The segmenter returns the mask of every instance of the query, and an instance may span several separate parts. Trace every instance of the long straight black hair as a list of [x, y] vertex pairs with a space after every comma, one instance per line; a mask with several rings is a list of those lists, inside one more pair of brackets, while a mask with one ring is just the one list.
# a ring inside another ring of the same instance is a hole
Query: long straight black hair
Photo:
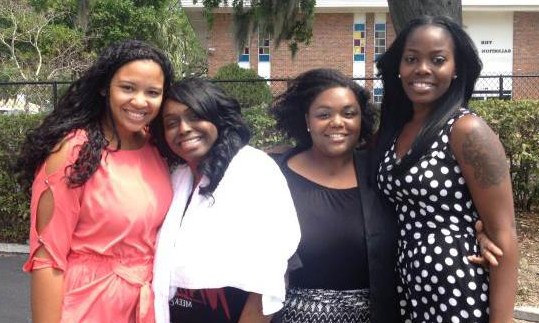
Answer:
[[382, 159], [384, 153], [391, 145], [396, 136], [401, 130], [405, 123], [409, 121], [414, 113], [412, 103], [405, 93], [399, 76], [399, 69], [406, 41], [409, 35], [420, 26], [436, 26], [444, 29], [450, 34], [454, 43], [454, 53], [457, 79], [453, 79], [448, 89], [434, 104], [435, 108], [431, 112], [424, 125], [411, 146], [411, 153], [404, 156], [400, 164], [394, 169], [397, 174], [405, 171], [418, 161], [435, 139], [439, 132], [449, 119], [455, 115], [460, 107], [466, 107], [471, 96], [477, 79], [483, 66], [474, 43], [462, 27], [450, 18], [442, 16], [422, 16], [410, 21], [400, 33], [390, 47], [379, 59], [376, 63], [384, 88], [384, 92], [381, 107], [381, 116], [377, 149], [377, 166]]

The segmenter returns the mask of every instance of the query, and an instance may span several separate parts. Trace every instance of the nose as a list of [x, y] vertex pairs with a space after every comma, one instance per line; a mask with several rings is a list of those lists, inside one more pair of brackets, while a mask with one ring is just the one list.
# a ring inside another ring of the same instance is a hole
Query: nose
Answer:
[[343, 125], [343, 121], [341, 117], [339, 115], [335, 115], [331, 120], [330, 125], [331, 126], [335, 128], [340, 127]]
[[416, 66], [416, 73], [421, 74], [430, 73], [430, 65], [426, 60], [422, 60], [421, 62], [420, 60]]
[[147, 105], [147, 101], [146, 96], [142, 91], [135, 93], [131, 100], [132, 104], [136, 106], [137, 107], [144, 107]]
[[183, 135], [191, 132], [192, 128], [189, 122], [185, 120], [182, 120], [179, 125], [179, 133]]

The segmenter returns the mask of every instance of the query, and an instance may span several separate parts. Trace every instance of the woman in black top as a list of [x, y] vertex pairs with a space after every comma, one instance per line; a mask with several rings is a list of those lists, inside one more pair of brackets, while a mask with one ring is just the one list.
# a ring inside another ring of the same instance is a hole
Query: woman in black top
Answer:
[[368, 164], [365, 153], [357, 153], [358, 143], [369, 139], [373, 131], [374, 123], [372, 106], [368, 104], [369, 95], [362, 87], [337, 71], [329, 69], [316, 69], [304, 73], [296, 78], [286, 92], [277, 98], [272, 110], [277, 120], [277, 127], [296, 141], [296, 147], [280, 157], [280, 166], [287, 179], [298, 215], [302, 235], [298, 251], [302, 266], [289, 272], [289, 284], [284, 308], [280, 314], [282, 322], [394, 322], [398, 320], [394, 269], [396, 258], [396, 223], [391, 210], [386, 210], [368, 180]]

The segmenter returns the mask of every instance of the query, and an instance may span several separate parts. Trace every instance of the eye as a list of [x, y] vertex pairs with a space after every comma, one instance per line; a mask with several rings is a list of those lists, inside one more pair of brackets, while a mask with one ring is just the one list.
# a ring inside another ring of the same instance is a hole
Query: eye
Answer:
[[199, 121], [203, 119], [199, 116], [199, 115], [195, 113], [192, 113], [187, 116], [188, 121]]
[[161, 96], [162, 92], [157, 90], [150, 90], [147, 92], [150, 97], [155, 97], [153, 98]]
[[417, 58], [416, 57], [411, 55], [408, 55], [403, 57], [403, 61], [407, 63], [413, 63], [417, 61]]
[[178, 119], [168, 118], [164, 120], [163, 124], [165, 129], [170, 129], [174, 127], [178, 124]]
[[131, 85], [127, 84], [122, 84], [124, 85], [120, 85], [120, 87], [123, 91], [128, 92], [132, 92], [134, 89], [135, 88]]
[[441, 65], [446, 62], [446, 58], [442, 56], [436, 56], [432, 58], [432, 62], [436, 65]]
[[353, 118], [357, 116], [359, 112], [358, 111], [354, 109], [349, 109], [351, 110], [345, 110], [343, 114], [345, 118]]
[[315, 113], [315, 118], [323, 120], [328, 119], [330, 116], [330, 114], [326, 112], [320, 112], [316, 114]]

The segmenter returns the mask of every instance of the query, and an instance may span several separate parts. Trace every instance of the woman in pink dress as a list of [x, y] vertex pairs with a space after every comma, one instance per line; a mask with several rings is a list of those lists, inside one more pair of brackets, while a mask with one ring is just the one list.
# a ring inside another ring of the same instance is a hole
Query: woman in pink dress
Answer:
[[172, 192], [168, 169], [148, 135], [147, 126], [159, 111], [164, 94], [173, 75], [171, 64], [160, 51], [142, 42], [130, 40], [113, 44], [105, 50], [91, 67], [71, 85], [60, 101], [59, 106], [46, 117], [41, 125], [29, 133], [19, 156], [17, 167], [20, 182], [24, 188], [31, 189], [30, 255], [23, 269], [31, 274], [31, 297], [33, 322], [153, 322], [153, 303], [150, 285], [157, 230], [162, 222], [171, 200]]

